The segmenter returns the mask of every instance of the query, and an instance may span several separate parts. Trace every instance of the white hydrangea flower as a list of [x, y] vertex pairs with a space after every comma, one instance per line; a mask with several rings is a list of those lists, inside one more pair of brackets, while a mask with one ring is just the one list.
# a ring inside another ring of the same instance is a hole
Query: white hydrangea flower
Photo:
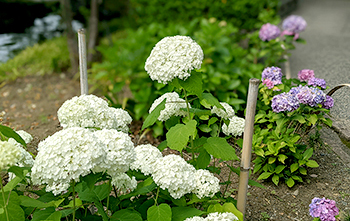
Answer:
[[217, 178], [211, 173], [207, 170], [200, 169], [195, 172], [196, 187], [192, 192], [200, 199], [204, 197], [212, 197], [220, 190], [219, 179]]
[[128, 126], [132, 121], [132, 119], [128, 112], [120, 108], [116, 108], [110, 107], [109, 110], [114, 113], [116, 122], [116, 128], [113, 128], [126, 133], [129, 131], [129, 127]]
[[79, 181], [79, 177], [87, 175], [105, 159], [105, 146], [96, 136], [93, 132], [88, 129], [77, 127], [71, 127], [57, 132], [39, 143], [38, 148], [38, 153], [33, 164], [31, 177], [34, 184], [47, 184], [46, 190], [51, 191], [56, 195], [66, 190], [72, 180]]
[[241, 136], [244, 131], [245, 124], [245, 120], [246, 119], [235, 116], [231, 118], [230, 117], [230, 122], [228, 126], [224, 123], [222, 126], [222, 130], [224, 134], [228, 136], [231, 134], [234, 136]]
[[99, 172], [107, 170], [107, 173], [111, 175], [116, 174], [123, 173], [129, 170], [130, 164], [136, 160], [136, 154], [134, 148], [134, 144], [131, 139], [127, 134], [111, 129], [102, 129], [104, 130], [99, 130], [92, 133], [105, 145], [104, 151], [106, 152], [106, 156], [101, 164], [95, 167], [94, 172]]
[[157, 160], [152, 176], [153, 180], [158, 186], [164, 190], [167, 189], [170, 194], [174, 199], [178, 199], [185, 195], [185, 194], [189, 193], [193, 191], [196, 185], [195, 178], [195, 169], [192, 165], [187, 163], [183, 158], [177, 155], [171, 154]]
[[193, 216], [195, 217], [187, 218], [183, 221], [204, 221], [205, 219], [201, 217], [197, 216]]
[[15, 132], [20, 135], [20, 137], [24, 140], [26, 144], [30, 143], [33, 139], [32, 135], [27, 132], [23, 130], [20, 130]]
[[135, 147], [136, 156], [136, 160], [131, 164], [130, 169], [135, 170], [139, 170], [145, 175], [147, 175], [152, 174], [155, 167], [156, 160], [163, 157], [162, 154], [157, 147], [155, 147], [150, 144], [146, 144], [144, 145], [140, 145]]
[[228, 212], [220, 213], [216, 212], [214, 213], [209, 213], [207, 217], [206, 216], [205, 221], [231, 221], [238, 220], [238, 218], [232, 213]]
[[152, 50], [150, 55], [147, 59], [145, 65], [145, 69], [150, 76], [151, 80], [156, 80], [160, 83], [166, 84], [170, 81], [177, 77], [181, 79], [186, 80], [190, 75], [191, 70], [200, 68], [203, 60], [204, 55], [203, 51], [199, 45], [193, 40], [187, 36], [175, 36], [171, 37], [166, 37], [159, 41]]
[[[185, 100], [180, 98], [178, 94], [175, 92], [170, 92], [164, 94], [160, 97], [155, 100], [151, 106], [149, 113], [151, 113], [165, 98], [166, 100], [165, 107], [164, 109], [160, 111], [160, 114], [158, 118], [159, 121], [164, 121], [168, 120], [171, 116], [186, 116], [187, 112], [179, 109], [183, 108], [187, 108]], [[189, 106], [190, 108], [190, 103]]]
[[130, 178], [127, 174], [123, 173], [119, 173], [121, 174], [115, 174], [115, 176], [112, 176], [112, 179], [111, 184], [115, 186], [117, 189], [122, 191], [125, 192], [128, 190], [131, 191], [135, 190], [137, 186], [137, 181], [135, 178], [135, 177]]
[[227, 119], [231, 118], [235, 116], [235, 112], [234, 110], [228, 103], [224, 102], [220, 102], [220, 103], [224, 108], [224, 109], [213, 106], [212, 110], [211, 108], [211, 113], [216, 115], [222, 118]]
[[63, 128], [78, 127], [90, 128], [111, 129], [115, 129], [120, 130], [124, 132], [128, 132], [128, 128], [127, 125], [131, 122], [131, 118], [129, 114], [125, 111], [108, 107], [108, 103], [104, 100], [94, 95], [83, 95], [79, 96], [76, 96], [71, 99], [64, 102], [57, 112], [58, 118]]
[[16, 165], [22, 167], [29, 167], [33, 166], [34, 162], [34, 160], [31, 154], [23, 148], [23, 146], [14, 139], [13, 138], [9, 138], [8, 142], [16, 146], [20, 152], [21, 154], [21, 155]]
[[20, 160], [22, 155], [20, 150], [19, 150], [17, 146], [10, 142], [4, 141], [0, 141], [0, 170], [5, 169], [14, 165]]

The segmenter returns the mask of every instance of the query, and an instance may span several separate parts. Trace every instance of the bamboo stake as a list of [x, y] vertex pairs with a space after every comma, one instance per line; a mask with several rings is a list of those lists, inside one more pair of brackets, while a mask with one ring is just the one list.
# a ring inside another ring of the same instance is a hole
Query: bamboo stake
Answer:
[[283, 57], [287, 60], [284, 62], [285, 69], [286, 79], [291, 79], [291, 74], [290, 63], [288, 55], [284, 55]]
[[255, 78], [249, 79], [249, 85], [247, 103], [246, 113], [245, 120], [245, 125], [243, 139], [243, 143], [241, 163], [239, 182], [238, 194], [237, 205], [237, 209], [245, 215], [245, 211], [247, 198], [247, 192], [248, 182], [250, 167], [251, 160], [252, 144], [252, 140], [254, 129], [254, 123], [256, 107], [258, 91], [260, 80]]
[[87, 71], [87, 62], [86, 43], [85, 30], [83, 29], [79, 29], [78, 32], [79, 50], [79, 58], [80, 76], [81, 94], [88, 94], [88, 90]]

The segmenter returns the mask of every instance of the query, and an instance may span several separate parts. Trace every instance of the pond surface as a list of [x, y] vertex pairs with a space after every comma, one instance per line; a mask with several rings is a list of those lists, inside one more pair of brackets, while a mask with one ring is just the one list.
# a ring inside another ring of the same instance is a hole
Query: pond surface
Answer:
[[[49, 15], [45, 17], [35, 19], [33, 26], [26, 29], [25, 33], [12, 33], [0, 34], [0, 63], [6, 62], [8, 59], [12, 58], [20, 51], [26, 48], [27, 46], [31, 46], [37, 43], [46, 39], [52, 39], [50, 38], [61, 36], [64, 30], [64, 26], [61, 22], [61, 17], [58, 15]], [[73, 21], [72, 23], [74, 31], [76, 31], [84, 26], [78, 21]]]

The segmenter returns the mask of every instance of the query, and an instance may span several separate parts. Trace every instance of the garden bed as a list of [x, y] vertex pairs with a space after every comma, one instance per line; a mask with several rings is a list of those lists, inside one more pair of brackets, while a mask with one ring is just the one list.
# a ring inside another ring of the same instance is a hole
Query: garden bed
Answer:
[[[312, 220], [308, 211], [311, 200], [315, 197], [323, 197], [330, 198], [336, 201], [340, 210], [349, 212], [350, 208], [350, 169], [348, 165], [341, 160], [333, 149], [340, 148], [342, 144], [336, 133], [325, 127], [321, 132], [321, 137], [325, 138], [323, 147], [316, 147], [313, 158], [321, 167], [308, 169], [308, 175], [304, 182], [296, 184], [293, 188], [289, 188], [283, 183], [276, 187], [272, 182], [261, 182], [267, 189], [252, 187], [248, 188], [248, 197], [246, 214], [248, 220]], [[25, 130], [34, 136], [34, 140], [29, 146], [29, 150], [35, 153], [38, 142], [50, 135], [61, 129], [57, 117], [57, 111], [64, 101], [74, 96], [78, 95], [80, 91], [79, 84], [76, 80], [72, 80], [62, 75], [49, 75], [47, 76], [36, 76], [20, 78], [14, 82], [6, 84], [0, 89], [0, 112], [2, 119], [2, 124], [21, 130]], [[139, 142], [140, 136], [137, 132], [141, 128], [141, 123], [134, 122], [131, 126], [131, 135], [134, 142], [159, 144], [160, 140], [153, 138], [151, 133], [146, 134]], [[232, 189], [232, 197], [237, 198], [234, 190], [238, 188], [238, 178], [234, 175]], [[252, 179], [256, 180], [258, 176], [253, 174]], [[222, 172], [222, 177], [229, 173]]]

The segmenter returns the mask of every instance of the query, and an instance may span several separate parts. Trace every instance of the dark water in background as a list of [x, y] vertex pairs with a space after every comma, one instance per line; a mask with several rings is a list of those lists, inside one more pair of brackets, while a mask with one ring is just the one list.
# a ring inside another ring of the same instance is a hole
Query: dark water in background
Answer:
[[[20, 51], [24, 49], [28, 46], [31, 46], [40, 41], [47, 39], [52, 39], [50, 38], [61, 36], [64, 29], [64, 26], [60, 23], [61, 17], [58, 15], [49, 15], [42, 18], [38, 18], [34, 20], [34, 25], [26, 29], [25, 33], [12, 33], [0, 34], [0, 63], [6, 62], [8, 59], [12, 58]], [[73, 21], [72, 23], [74, 31], [76, 31], [84, 26], [77, 21]]]

